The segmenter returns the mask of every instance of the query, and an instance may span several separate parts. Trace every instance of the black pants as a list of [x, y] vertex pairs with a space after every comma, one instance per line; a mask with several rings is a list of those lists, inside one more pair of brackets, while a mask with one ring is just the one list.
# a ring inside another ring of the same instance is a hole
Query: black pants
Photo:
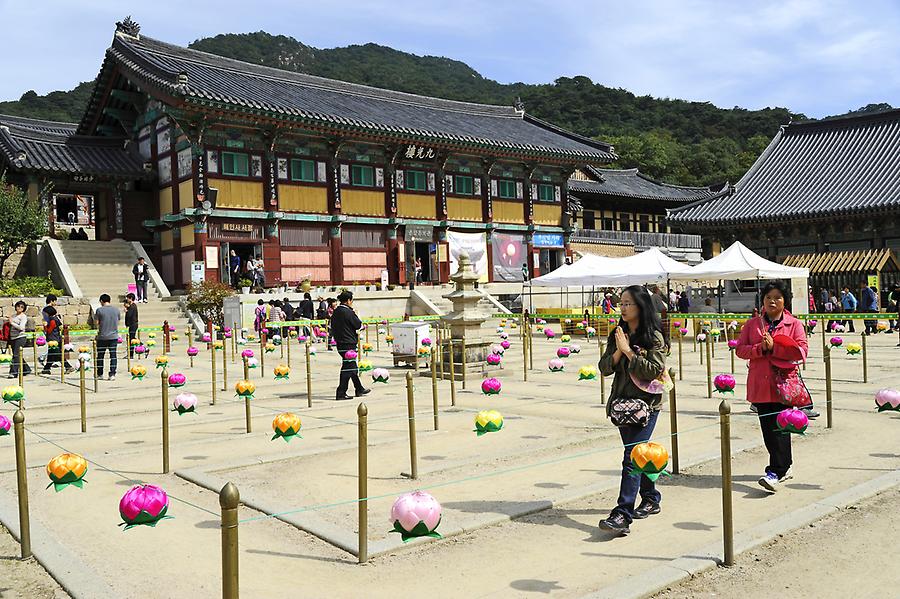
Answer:
[[361, 392], [364, 388], [358, 376], [358, 367], [356, 358], [348, 359], [345, 356], [346, 352], [357, 348], [351, 347], [349, 348], [339, 348], [338, 351], [342, 359], [342, 364], [340, 374], [339, 385], [336, 392], [336, 397], [342, 397], [346, 395], [349, 387], [349, 383], [352, 382], [357, 393]]
[[[12, 349], [12, 361], [10, 366], [9, 375], [12, 376], [18, 376], [19, 371], [20, 357], [27, 343], [25, 336], [10, 340], [10, 345]], [[23, 371], [25, 375], [31, 374], [32, 370], [26, 359], [22, 356]]]
[[872, 320], [866, 319], [865, 321], [864, 319], [865, 331], [868, 334], [873, 334], [877, 333], [877, 320]]
[[117, 347], [117, 339], [113, 339], [105, 340], [97, 339], [97, 361], [96, 365], [98, 377], [102, 377], [104, 372], [104, 363], [105, 353], [109, 350], [110, 358], [109, 376], [115, 376], [117, 368], [117, 357], [116, 353]]
[[[854, 322], [851, 318], [850, 320], [844, 320], [843, 323], [845, 325], [845, 332], [855, 332]], [[855, 312], [855, 310], [845, 310], [846, 313], [851, 313]], [[849, 324], [849, 328], [846, 328], [848, 326]]]
[[63, 360], [63, 344], [61, 336], [54, 336], [46, 338], [49, 341], [57, 341], [57, 347], [48, 347], [48, 351], [43, 370], [45, 374], [49, 373], [53, 363], [60, 362], [64, 362], [63, 366], [68, 372], [71, 368], [68, 362]]
[[140, 302], [147, 299], [147, 281], [145, 280], [141, 281], [135, 280], [136, 288], [136, 301]]
[[757, 403], [758, 416], [765, 445], [769, 454], [769, 463], [766, 468], [766, 472], [772, 472], [780, 478], [784, 476], [792, 464], [791, 434], [778, 431], [776, 419], [776, 415], [788, 407], [784, 404], [778, 403]]
[[134, 358], [134, 345], [131, 344], [132, 339], [137, 338], [138, 325], [128, 327], [128, 340], [127, 338], [129, 357]]

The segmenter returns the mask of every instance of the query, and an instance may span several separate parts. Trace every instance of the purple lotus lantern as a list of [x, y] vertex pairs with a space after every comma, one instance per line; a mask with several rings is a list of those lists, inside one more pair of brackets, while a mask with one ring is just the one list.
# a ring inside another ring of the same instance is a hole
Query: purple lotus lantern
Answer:
[[46, 345], [47, 342], [46, 337], [42, 336], [37, 336], [35, 339], [35, 345], [39, 346], [40, 347]]
[[187, 348], [186, 352], [189, 357], [194, 357], [198, 355], [199, 354], [199, 350], [197, 347], [191, 346]]
[[252, 349], [248, 348], [244, 349], [241, 353], [242, 358], [253, 358], [254, 356], [254, 352]]
[[716, 389], [716, 391], [722, 394], [729, 393], [733, 394], [736, 383], [734, 376], [727, 374], [719, 374], [714, 379], [713, 383]]
[[808, 326], [810, 330], [813, 330], [817, 325], [817, 320], [813, 319], [807, 321]]
[[487, 355], [486, 360], [487, 364], [490, 365], [495, 366], [500, 364], [502, 358], [500, 354], [491, 353]]
[[562, 347], [558, 348], [557, 353], [558, 358], [567, 358], [570, 356], [570, 352], [569, 348], [565, 347]]
[[121, 498], [119, 506], [120, 514], [125, 526], [125, 530], [140, 525], [145, 525], [153, 527], [162, 519], [167, 517], [168, 497], [165, 491], [158, 486], [146, 484], [132, 486]]
[[875, 396], [875, 403], [879, 412], [886, 411], [896, 411], [900, 412], [900, 391], [893, 389], [886, 388], [878, 391]]
[[734, 350], [736, 349], [738, 345], [738, 341], [733, 339], [728, 341], [728, 346], [730, 350]]
[[555, 333], [550, 327], [544, 329], [544, 334], [547, 339], [551, 339], [555, 337]]
[[420, 342], [423, 347], [430, 347], [432, 344], [432, 340], [428, 337], [423, 337]]
[[683, 327], [679, 329], [679, 331], [682, 336], [687, 335], [689, 331], [688, 328], [685, 328]]
[[482, 390], [485, 395], [495, 395], [500, 393], [501, 387], [501, 383], [499, 379], [493, 377], [484, 379], [481, 386]]
[[843, 340], [840, 336], [835, 336], [830, 339], [830, 345], [833, 347], [839, 347], [843, 344]]
[[175, 388], [182, 387], [186, 382], [186, 378], [184, 374], [180, 373], [171, 373], [168, 378], [168, 386]]
[[803, 410], [795, 408], [791, 408], [780, 411], [776, 417], [777, 427], [779, 431], [787, 433], [799, 434], [803, 435], [808, 426], [809, 422], [808, 416]]
[[507, 340], [503, 340], [502, 342], [501, 340], [500, 346], [505, 350], [509, 349], [511, 345], [509, 341]]
[[441, 507], [435, 498], [425, 491], [415, 491], [400, 496], [394, 503], [391, 509], [391, 519], [393, 523], [394, 531], [400, 533], [404, 542], [419, 536], [428, 536], [436, 538], [441, 538], [440, 534], [435, 531], [441, 521], [442, 511]]

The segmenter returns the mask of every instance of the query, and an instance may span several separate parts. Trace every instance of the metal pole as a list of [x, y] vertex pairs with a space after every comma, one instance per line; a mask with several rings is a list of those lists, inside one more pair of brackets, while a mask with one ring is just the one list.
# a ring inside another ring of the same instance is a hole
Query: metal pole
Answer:
[[265, 373], [265, 348], [267, 341], [267, 336], [264, 330], [260, 332], [260, 348], [259, 361], [261, 372]]
[[683, 336], [679, 330], [678, 337], [678, 354], [679, 376], [679, 380], [683, 380], [683, 357], [682, 348]]
[[211, 356], [211, 384], [212, 398], [211, 405], [216, 405], [216, 365], [215, 350], [211, 348], [210, 350]]
[[291, 341], [290, 330], [286, 340], [283, 340], [283, 342], [287, 347], [287, 364], [289, 368], [291, 365]]
[[706, 355], [707, 359], [706, 364], [707, 376], [708, 398], [712, 398], [713, 387], [712, 380], [712, 365], [710, 355], [710, 345], [712, 342], [708, 336], [705, 342], [706, 348]]
[[311, 377], [310, 354], [310, 345], [308, 339], [305, 348], [306, 370], [307, 393], [308, 403], [308, 407], [312, 408], [312, 388]]
[[524, 323], [522, 327], [523, 331], [521, 340], [523, 349], [523, 381], [526, 382], [528, 381], [528, 347], [527, 342], [524, 336]]
[[[601, 402], [601, 405], [605, 405], [605, 379], [602, 372], [598, 372], [598, 377], [600, 380]], [[601, 359], [604, 352], [602, 345], [601, 346], [601, 353], [600, 351]]]
[[444, 346], [445, 342], [443, 338], [443, 330], [439, 328], [438, 331], [438, 344], [439, 360], [440, 376], [441, 380], [445, 380], [444, 359]]
[[529, 356], [529, 369], [533, 369], [533, 334], [531, 324], [528, 324], [528, 333], [527, 340]]
[[[94, 393], [98, 393], [97, 362], [97, 346], [96, 339], [92, 339], [92, 361], [94, 365], [93, 372], [93, 389]], [[111, 356], [107, 353], [105, 358], [111, 361]], [[60, 364], [64, 371], [65, 360]]]
[[36, 376], [38, 372], [38, 366], [37, 345], [32, 338], [33, 360], [33, 371]]
[[672, 451], [671, 455], [672, 471], [675, 475], [679, 473], [679, 457], [678, 434], [677, 405], [676, 388], [673, 386], [669, 393], [670, 430], [670, 439]]
[[403, 473], [403, 475], [413, 479], [417, 479], [417, 455], [415, 414], [414, 403], [414, 389], [413, 376], [412, 372], [406, 372], [407, 399], [409, 439], [411, 468], [409, 474]]
[[169, 473], [169, 417], [168, 410], [169, 398], [167, 369], [163, 368], [161, 375], [162, 416], [162, 446], [163, 474]]
[[227, 482], [218, 495], [221, 509], [221, 526], [222, 534], [221, 538], [222, 560], [222, 599], [239, 599], [238, 508], [240, 497], [238, 489], [232, 482]]
[[826, 391], [826, 428], [832, 428], [832, 382], [831, 377], [832, 373], [831, 364], [831, 349], [826, 345], [824, 356], [825, 365]]
[[697, 349], [697, 335], [699, 331], [698, 326], [698, 320], [696, 318], [692, 319], [691, 318], [693, 333], [693, 349], [696, 353]]
[[164, 320], [163, 327], [164, 342], [163, 347], [163, 355], [165, 355], [171, 351], [171, 347], [170, 328], [167, 320]]
[[461, 351], [462, 383], [462, 390], [466, 390], [467, 366], [466, 343], [465, 336], [461, 340], [461, 345], [462, 353]]
[[439, 430], [438, 403], [437, 369], [436, 363], [438, 362], [434, 352], [431, 353], [431, 375], [432, 385], [433, 407], [434, 430]]
[[[235, 363], [236, 357], [235, 359], [236, 351], [236, 340], [238, 332], [237, 329], [237, 323], [233, 322], [232, 326], [231, 335], [231, 357], [232, 363]], [[188, 339], [189, 345], [191, 341]]]
[[724, 551], [724, 566], [734, 566], [734, 561], [733, 519], [732, 500], [732, 467], [730, 429], [730, 418], [731, 408], [728, 400], [722, 400], [719, 407], [720, 421], [721, 453], [722, 487], [723, 517]]
[[20, 348], [19, 354], [18, 375], [18, 385], [24, 389], [24, 348]]
[[[222, 340], [223, 346], [222, 344], [223, 368], [223, 373], [222, 375], [223, 379], [223, 383], [222, 392], [228, 392], [227, 371], [227, 347], [225, 344], [225, 339]], [[214, 352], [216, 351], [214, 348]]]
[[365, 563], [368, 559], [367, 536], [368, 517], [367, 510], [367, 420], [367, 407], [365, 403], [360, 403], [357, 410], [358, 420], [358, 563]]
[[243, 376], [244, 380], [249, 380], [249, 369], [248, 358], [242, 356], [243, 366]]
[[449, 347], [450, 382], [451, 384], [451, 406], [456, 407], [456, 395], [455, 372], [455, 360], [453, 344], [453, 338], [448, 339]]
[[19, 523], [19, 531], [21, 554], [22, 559], [32, 556], [31, 545], [26, 464], [24, 433], [24, 422], [25, 416], [23, 411], [19, 409], [15, 413], [13, 418], [15, 442]]
[[[867, 335], [864, 334], [861, 336], [862, 354], [863, 383], [868, 383], [867, 351]], [[21, 376], [21, 368], [20, 370], [20, 378]]]
[[250, 397], [244, 396], [245, 404], [245, 409], [246, 431], [248, 434], [252, 432], [251, 423], [251, 412]]
[[86, 433], [86, 399], [85, 376], [85, 363], [83, 359], [79, 359], [80, 364], [79, 367], [79, 385], [80, 401], [81, 423], [81, 432]]

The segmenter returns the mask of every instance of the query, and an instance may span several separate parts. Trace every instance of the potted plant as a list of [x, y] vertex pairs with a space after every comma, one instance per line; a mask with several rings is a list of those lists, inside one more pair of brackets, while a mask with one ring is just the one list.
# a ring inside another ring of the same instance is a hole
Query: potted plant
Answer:
[[387, 288], [389, 292], [390, 291], [392, 291], [397, 287], [393, 284], [388, 284]]
[[241, 288], [242, 294], [249, 294], [252, 283], [252, 281], [246, 277], [242, 277], [239, 281], [239, 285]]
[[369, 281], [365, 282], [365, 288], [368, 292], [370, 290], [371, 284], [372, 283], [368, 282]]
[[301, 285], [301, 291], [305, 293], [310, 291], [311, 287], [311, 283], [310, 276], [307, 276], [302, 280]]

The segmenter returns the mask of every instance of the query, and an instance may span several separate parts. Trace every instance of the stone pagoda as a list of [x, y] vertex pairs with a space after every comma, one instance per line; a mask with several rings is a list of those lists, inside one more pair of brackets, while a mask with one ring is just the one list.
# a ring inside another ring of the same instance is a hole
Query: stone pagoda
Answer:
[[[458, 375], [462, 361], [463, 344], [465, 346], [467, 372], [480, 372], [484, 370], [486, 357], [490, 343], [485, 337], [482, 325], [490, 317], [478, 308], [478, 303], [484, 296], [474, 288], [480, 276], [474, 271], [469, 253], [462, 253], [458, 260], [458, 271], [449, 277], [455, 285], [455, 290], [443, 296], [453, 304], [453, 311], [443, 316], [442, 319], [450, 329], [454, 348], [453, 353]], [[449, 373], [449, 365], [445, 365], [444, 373]]]

